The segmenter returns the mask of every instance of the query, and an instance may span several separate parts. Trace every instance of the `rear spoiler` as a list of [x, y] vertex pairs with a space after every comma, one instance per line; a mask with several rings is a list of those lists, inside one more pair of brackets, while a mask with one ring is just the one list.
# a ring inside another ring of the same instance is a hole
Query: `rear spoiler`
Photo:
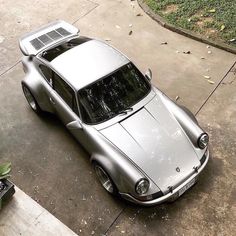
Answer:
[[29, 33], [25, 34], [24, 36], [20, 38], [19, 42], [19, 46], [22, 53], [26, 56], [34, 56], [36, 55], [43, 50], [51, 45], [52, 45], [69, 37], [76, 35], [78, 35], [79, 31], [77, 28], [70, 24], [64, 21], [60, 20], [58, 20], [45, 25], [38, 29]]

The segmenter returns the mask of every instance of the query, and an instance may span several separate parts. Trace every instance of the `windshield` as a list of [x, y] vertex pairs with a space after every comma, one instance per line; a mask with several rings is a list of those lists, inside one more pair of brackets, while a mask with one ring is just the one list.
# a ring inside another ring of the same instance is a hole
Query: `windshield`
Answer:
[[150, 90], [150, 85], [146, 79], [136, 67], [130, 63], [122, 67], [112, 74], [92, 84], [87, 86], [79, 91], [78, 94], [82, 119], [85, 123], [90, 124], [94, 124], [103, 122], [114, 117], [119, 114], [132, 110], [130, 107], [134, 105], [148, 94]]

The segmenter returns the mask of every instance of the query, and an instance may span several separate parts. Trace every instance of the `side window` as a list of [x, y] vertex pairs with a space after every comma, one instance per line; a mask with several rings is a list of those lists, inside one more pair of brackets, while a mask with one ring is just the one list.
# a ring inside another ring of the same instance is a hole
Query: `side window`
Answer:
[[44, 76], [48, 83], [52, 85], [52, 70], [47, 67], [48, 66], [40, 65], [39, 67]]
[[53, 87], [55, 90], [61, 97], [70, 107], [75, 113], [79, 116], [78, 110], [75, 97], [75, 94], [72, 88], [64, 81], [55, 73], [53, 73]]

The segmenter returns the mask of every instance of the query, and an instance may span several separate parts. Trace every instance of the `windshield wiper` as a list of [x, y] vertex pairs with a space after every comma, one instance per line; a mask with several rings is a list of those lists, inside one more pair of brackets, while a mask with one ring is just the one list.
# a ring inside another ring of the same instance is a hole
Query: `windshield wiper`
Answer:
[[133, 111], [133, 108], [131, 107], [129, 107], [125, 109], [118, 112], [117, 115], [125, 115], [129, 112]]

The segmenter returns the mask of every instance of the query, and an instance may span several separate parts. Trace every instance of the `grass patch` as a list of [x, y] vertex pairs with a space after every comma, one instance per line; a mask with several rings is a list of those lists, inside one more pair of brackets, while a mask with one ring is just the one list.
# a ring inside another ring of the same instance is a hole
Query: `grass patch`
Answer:
[[233, 43], [229, 41], [236, 38], [236, 0], [144, 0], [151, 9], [158, 14], [167, 20], [167, 22], [184, 29], [190, 30], [210, 38], [213, 40], [223, 41], [224, 42], [236, 46], [235, 42]]

